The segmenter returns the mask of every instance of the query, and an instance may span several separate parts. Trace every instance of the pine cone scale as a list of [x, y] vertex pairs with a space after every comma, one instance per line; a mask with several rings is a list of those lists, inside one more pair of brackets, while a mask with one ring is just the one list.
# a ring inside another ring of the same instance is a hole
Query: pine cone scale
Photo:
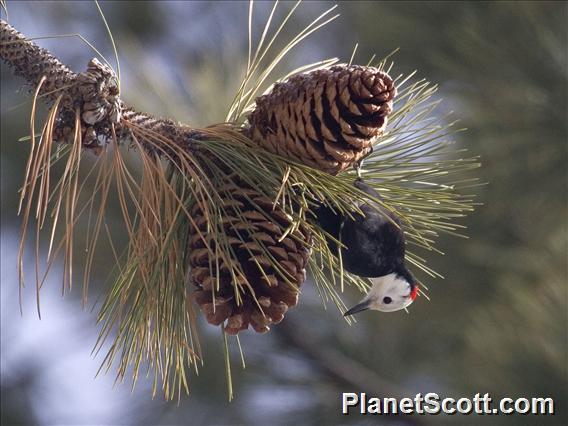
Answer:
[[[223, 200], [224, 216], [218, 225], [227, 237], [227, 241], [233, 249], [231, 256], [220, 256], [204, 247], [203, 239], [199, 235], [196, 228], [192, 227], [188, 241], [189, 247], [190, 279], [195, 288], [195, 299], [210, 324], [219, 325], [226, 321], [225, 329], [228, 334], [236, 334], [251, 327], [258, 332], [267, 332], [270, 325], [281, 321], [286, 311], [297, 304], [300, 288], [305, 279], [305, 268], [308, 256], [309, 232], [303, 229], [295, 231], [280, 241], [283, 230], [290, 226], [292, 220], [267, 198], [233, 175], [232, 182], [219, 187], [218, 191]], [[197, 205], [192, 210], [198, 224], [199, 218], [205, 215], [201, 206]], [[213, 235], [206, 234], [204, 238], [209, 241]]]
[[328, 69], [324, 69], [294, 76], [285, 82], [276, 84], [270, 93], [257, 99], [255, 109], [249, 116], [249, 127], [245, 133], [257, 144], [272, 152], [334, 174], [346, 169], [369, 153], [375, 140], [384, 132], [396, 92], [393, 80], [385, 73], [375, 68], [355, 66], [335, 66]]

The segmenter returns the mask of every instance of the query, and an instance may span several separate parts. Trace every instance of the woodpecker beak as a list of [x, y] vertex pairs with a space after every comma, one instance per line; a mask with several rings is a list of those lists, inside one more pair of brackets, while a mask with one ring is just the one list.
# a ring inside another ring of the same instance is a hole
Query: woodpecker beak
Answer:
[[344, 313], [343, 315], [346, 316], [352, 315], [366, 310], [370, 309], [371, 301], [370, 299], [366, 300], [365, 300], [358, 304], [353, 307]]

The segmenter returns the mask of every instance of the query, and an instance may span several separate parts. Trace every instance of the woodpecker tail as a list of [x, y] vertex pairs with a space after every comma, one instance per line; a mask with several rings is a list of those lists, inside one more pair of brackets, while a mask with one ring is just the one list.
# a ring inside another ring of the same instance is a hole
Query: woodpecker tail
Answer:
[[[343, 217], [334, 211], [329, 207], [323, 204], [313, 210], [313, 214], [320, 227], [332, 237], [339, 241]], [[336, 242], [329, 238], [327, 238], [328, 246], [333, 255], [338, 255], [338, 246]]]

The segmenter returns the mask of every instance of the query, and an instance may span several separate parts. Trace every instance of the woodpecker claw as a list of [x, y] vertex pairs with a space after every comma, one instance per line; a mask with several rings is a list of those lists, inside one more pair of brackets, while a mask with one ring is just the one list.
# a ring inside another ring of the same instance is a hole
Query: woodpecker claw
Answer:
[[363, 159], [360, 159], [360, 160], [356, 162], [354, 166], [357, 176], [358, 179], [362, 179], [362, 174], [361, 170], [362, 170]]
[[372, 154], [374, 150], [372, 146], [371, 145], [371, 149], [369, 153], [364, 157], [360, 159], [354, 163], [354, 168], [356, 172], [358, 179], [361, 179], [362, 177], [362, 167], [364, 159], [371, 155]]

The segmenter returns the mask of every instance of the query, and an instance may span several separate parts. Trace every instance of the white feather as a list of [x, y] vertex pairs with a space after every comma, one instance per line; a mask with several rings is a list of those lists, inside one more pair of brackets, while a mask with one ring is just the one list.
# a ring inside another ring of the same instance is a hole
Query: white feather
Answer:
[[363, 301], [369, 303], [369, 309], [377, 310], [385, 312], [392, 312], [404, 309], [410, 305], [413, 301], [411, 297], [411, 285], [403, 278], [392, 273], [382, 277], [371, 278], [373, 285], [371, 289]]

